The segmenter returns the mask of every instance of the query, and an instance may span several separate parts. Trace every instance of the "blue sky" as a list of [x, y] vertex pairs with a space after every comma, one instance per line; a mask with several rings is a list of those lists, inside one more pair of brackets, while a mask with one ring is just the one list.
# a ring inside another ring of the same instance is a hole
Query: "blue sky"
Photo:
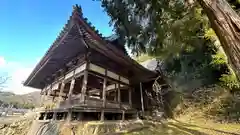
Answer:
[[44, 54], [55, 39], [58, 34], [64, 25], [71, 14], [73, 5], [77, 4], [81, 5], [83, 12], [84, 17], [87, 17], [91, 22], [104, 36], [108, 36], [112, 34], [112, 29], [108, 26], [109, 18], [106, 14], [101, 7], [101, 3], [96, 1], [90, 0], [0, 0], [0, 19], [1, 17], [0, 26], [0, 73], [8, 76], [11, 78], [5, 86], [4, 89], [10, 91], [20, 94], [26, 93], [32, 91], [32, 89], [21, 86], [21, 82], [25, 80], [35, 65]]

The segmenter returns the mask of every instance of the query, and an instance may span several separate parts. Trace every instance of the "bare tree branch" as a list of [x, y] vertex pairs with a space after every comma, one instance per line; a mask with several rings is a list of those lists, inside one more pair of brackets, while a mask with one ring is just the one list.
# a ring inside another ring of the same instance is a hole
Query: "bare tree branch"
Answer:
[[6, 83], [9, 79], [9, 77], [6, 77], [0, 76], [0, 89], [1, 91], [4, 87], [4, 83], [5, 85]]

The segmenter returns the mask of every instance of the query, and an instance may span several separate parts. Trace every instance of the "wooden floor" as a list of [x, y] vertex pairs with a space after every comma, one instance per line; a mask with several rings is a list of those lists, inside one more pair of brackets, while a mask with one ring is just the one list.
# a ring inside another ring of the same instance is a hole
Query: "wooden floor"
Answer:
[[40, 110], [38, 120], [56, 120], [54, 119], [61, 120], [65, 120], [70, 117], [72, 117], [70, 119], [84, 120], [84, 118], [88, 118], [91, 120], [98, 120], [102, 119], [111, 120], [119, 120], [127, 118], [135, 118], [137, 115], [137, 110], [132, 108], [129, 104], [118, 103], [116, 102], [110, 101], [106, 101], [106, 104], [104, 108], [103, 105], [103, 100], [95, 98], [90, 97], [86, 97], [84, 101], [79, 98], [74, 98], [70, 100], [66, 100], [61, 102], [58, 108]]
[[123, 109], [109, 108], [93, 107], [86, 106], [80, 105], [78, 106], [63, 108], [64, 107], [52, 109], [47, 109], [39, 111], [40, 113], [43, 112], [68, 112], [69, 109], [71, 109], [71, 111], [78, 112], [102, 112], [100, 111], [104, 110], [104, 112], [113, 113], [123, 113], [124, 110], [124, 113], [137, 113], [137, 110], [135, 109], [126, 109], [128, 110]]
[[103, 106], [103, 100], [94, 98], [88, 97], [84, 100], [86, 101], [82, 101], [78, 98], [74, 99], [73, 98], [70, 102], [66, 100], [67, 101], [62, 101], [59, 108], [60, 110], [65, 109], [72, 108], [78, 110], [84, 111], [85, 110], [96, 110], [96, 111], [104, 109], [104, 110], [108, 111], [115, 111], [113, 112], [120, 111], [118, 112], [127, 111], [131, 111], [135, 110], [130, 107], [130, 105], [122, 103], [120, 104], [116, 102], [111, 101], [106, 101], [106, 106], [105, 108], [101, 107]]

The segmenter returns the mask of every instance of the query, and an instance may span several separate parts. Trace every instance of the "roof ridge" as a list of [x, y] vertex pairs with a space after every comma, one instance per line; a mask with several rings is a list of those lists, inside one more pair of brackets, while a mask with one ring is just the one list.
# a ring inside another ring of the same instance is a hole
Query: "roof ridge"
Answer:
[[102, 39], [104, 40], [103, 34], [99, 32], [99, 30], [93, 25], [92, 24], [88, 19], [88, 18], [83, 16], [83, 14], [82, 9], [80, 5], [77, 4], [73, 6], [73, 9], [72, 14], [73, 18], [79, 18], [83, 20], [91, 29], [93, 31]]

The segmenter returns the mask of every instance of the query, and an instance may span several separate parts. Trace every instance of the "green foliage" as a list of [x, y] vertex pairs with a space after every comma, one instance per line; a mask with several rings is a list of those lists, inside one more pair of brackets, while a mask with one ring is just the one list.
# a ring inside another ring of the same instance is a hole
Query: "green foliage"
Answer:
[[134, 57], [134, 61], [135, 60], [140, 63], [153, 58], [153, 57], [150, 56], [146, 54], [142, 54], [139, 56]]
[[0, 103], [4, 103], [6, 108], [7, 106], [8, 108], [8, 104], [12, 104], [15, 106], [13, 107], [19, 108], [23, 108], [30, 109], [36, 107], [34, 106], [38, 106], [40, 98], [39, 97], [39, 92], [35, 92], [23, 95], [17, 95], [13, 93], [9, 92], [5, 92], [4, 91], [0, 92], [0, 101], [1, 99]]
[[212, 56], [212, 60], [210, 64], [214, 67], [214, 66], [219, 65], [226, 65], [227, 64], [227, 60], [225, 55], [222, 53], [219, 52], [217, 53], [216, 54]]
[[36, 107], [32, 104], [30, 103], [28, 103], [22, 104], [18, 102], [10, 102], [11, 106], [12, 104], [14, 108], [19, 108], [28, 109], [32, 109]]
[[[145, 52], [150, 53], [154, 55], [165, 52], [166, 51], [160, 51], [168, 44], [175, 44], [173, 51], [176, 49], [180, 48], [181, 44], [178, 44], [178, 40], [180, 40], [183, 34], [179, 33], [178, 29], [181, 29], [180, 25], [183, 26], [182, 22], [177, 20], [184, 18], [186, 9], [185, 8], [183, 1], [177, 0], [160, 0], [162, 1], [155, 0], [151, 1], [145, 0], [140, 1], [126, 0], [128, 1], [122, 0], [102, 0], [102, 5], [105, 10], [111, 18], [111, 23], [114, 27], [116, 32], [132, 51], [132, 53], [139, 54]], [[174, 40], [169, 40], [173, 37], [178, 37]]]
[[213, 29], [211, 27], [210, 29], [206, 29], [205, 32], [205, 36], [204, 34], [205, 38], [209, 39], [213, 39], [216, 38], [216, 35]]
[[229, 73], [231, 74], [223, 74], [221, 78], [220, 79], [221, 83], [220, 84], [225, 87], [229, 88], [231, 90], [239, 90], [240, 86], [239, 82], [238, 82], [237, 78], [234, 73]]
[[239, 13], [240, 7], [240, 0], [227, 0], [235, 11]]
[[[111, 23], [114, 27], [116, 32], [131, 50], [134, 55], [146, 54], [149, 56], [159, 58], [164, 62], [167, 78], [172, 90], [178, 93], [185, 93], [190, 94], [197, 89], [208, 87], [216, 84], [227, 88], [231, 90], [238, 90], [240, 84], [232, 70], [228, 64], [226, 56], [221, 50], [218, 39], [213, 29], [210, 28], [208, 17], [203, 12], [201, 7], [196, 3], [186, 6], [183, 0], [143, 0], [139, 1], [127, 0], [102, 0], [102, 6], [111, 18]], [[178, 101], [181, 102], [177, 94], [175, 98], [173, 95], [166, 97], [169, 104], [174, 108]], [[237, 5], [237, 3], [230, 1], [232, 5]]]

